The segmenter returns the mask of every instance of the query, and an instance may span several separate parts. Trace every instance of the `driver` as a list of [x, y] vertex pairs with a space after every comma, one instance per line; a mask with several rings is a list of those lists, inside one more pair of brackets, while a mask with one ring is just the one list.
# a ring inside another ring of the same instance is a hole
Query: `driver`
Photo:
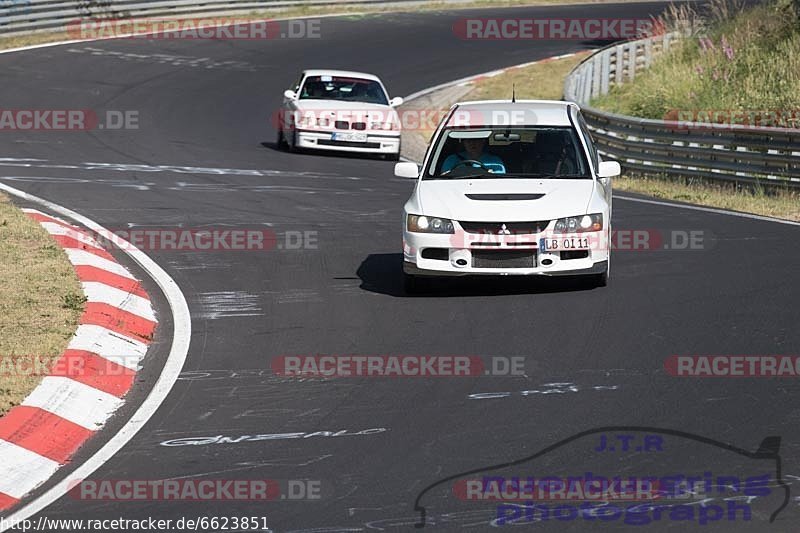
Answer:
[[461, 166], [480, 168], [476, 163], [466, 163], [459, 165], [459, 163], [467, 161], [477, 161], [483, 164], [489, 172], [497, 174], [502, 174], [506, 173], [506, 169], [502, 160], [497, 156], [484, 151], [486, 140], [485, 138], [467, 138], [461, 140], [465, 150], [459, 153], [453, 154], [446, 158], [442, 166], [441, 171], [443, 173], [453, 170], [456, 166]]

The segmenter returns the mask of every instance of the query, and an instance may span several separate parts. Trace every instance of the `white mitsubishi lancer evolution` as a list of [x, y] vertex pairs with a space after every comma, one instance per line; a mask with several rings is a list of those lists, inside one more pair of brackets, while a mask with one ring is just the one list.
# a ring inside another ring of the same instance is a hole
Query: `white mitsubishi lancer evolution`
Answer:
[[399, 177], [417, 179], [416, 187], [404, 207], [403, 220], [404, 275], [407, 293], [417, 292], [430, 277], [458, 275], [586, 275], [598, 285], [606, 286], [610, 271], [610, 252], [609, 245], [612, 199], [611, 178], [620, 174], [620, 163], [600, 160], [578, 106], [574, 103], [557, 101], [484, 101], [455, 104], [437, 128], [421, 169], [414, 163], [397, 163], [394, 173]]

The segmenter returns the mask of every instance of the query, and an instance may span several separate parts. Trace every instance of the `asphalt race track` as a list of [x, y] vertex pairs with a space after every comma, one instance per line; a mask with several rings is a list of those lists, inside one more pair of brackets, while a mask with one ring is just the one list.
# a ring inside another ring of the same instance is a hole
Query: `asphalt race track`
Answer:
[[[457, 78], [598, 45], [579, 41], [462, 41], [452, 35], [451, 24], [463, 11], [322, 18], [321, 39], [229, 41], [129, 39], [61, 45], [0, 56], [2, 107], [6, 108], [133, 110], [140, 116], [137, 130], [73, 132], [0, 133], [0, 181], [87, 215], [107, 228], [270, 228], [284, 247], [270, 251], [147, 252], [179, 283], [192, 311], [192, 344], [182, 377], [156, 415], [122, 451], [96, 472], [94, 479], [299, 479], [320, 481], [323, 497], [315, 501], [109, 502], [62, 498], [42, 513], [51, 518], [262, 516], [273, 531], [409, 531], [418, 520], [417, 497], [426, 509], [426, 530], [489, 530], [493, 507], [452, 502], [440, 486], [420, 495], [425, 488], [458, 473], [520, 459], [576, 434], [609, 426], [643, 426], [681, 431], [755, 452], [764, 437], [781, 436], [782, 480], [794, 491], [800, 478], [800, 414], [797, 379], [700, 379], [671, 377], [664, 371], [664, 359], [675, 354], [794, 355], [800, 346], [797, 226], [616, 199], [612, 226], [617, 230], [645, 230], [664, 241], [693, 232], [704, 240], [696, 249], [618, 250], [613, 257], [612, 279], [608, 288], [591, 288], [573, 280], [449, 281], [432, 294], [407, 298], [402, 290], [400, 216], [414, 182], [393, 178], [392, 163], [370, 158], [288, 153], [277, 150], [270, 120], [284, 91], [304, 67], [346, 68], [377, 73], [397, 97]], [[525, 377], [296, 379], [272, 375], [271, 363], [276, 356], [303, 354], [524, 356]], [[681, 472], [692, 461], [719, 472], [742, 468], [742, 457], [678, 436], [667, 436], [663, 450], [646, 456], [664, 471]], [[661, 3], [504, 9], [483, 16], [641, 18], [660, 11]], [[797, 531], [800, 514], [793, 498], [772, 523], [755, 511], [752, 521], [720, 521], [708, 525], [664, 519], [649, 530]], [[595, 469], [614, 458], [614, 451], [597, 460], [597, 438], [588, 436], [554, 452], [551, 466], [563, 475]], [[616, 522], [567, 520], [526, 525], [554, 531], [631, 528]], [[143, 397], [159, 368], [147, 368], [134, 398]], [[308, 239], [302, 250], [286, 245], [286, 235]], [[78, 464], [102, 443], [94, 441], [75, 458]], [[302, 432], [301, 438], [241, 438]], [[168, 345], [168, 319], [157, 342]]]

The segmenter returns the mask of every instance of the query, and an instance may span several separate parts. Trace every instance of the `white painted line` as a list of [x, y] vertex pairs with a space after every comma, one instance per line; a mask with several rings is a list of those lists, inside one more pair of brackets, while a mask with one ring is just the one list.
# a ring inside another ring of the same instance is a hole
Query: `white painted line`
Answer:
[[0, 491], [14, 498], [19, 499], [52, 476], [60, 466], [57, 462], [9, 442], [0, 439], [0, 455], [3, 459], [0, 463]]
[[795, 226], [800, 226], [800, 222], [780, 219], [758, 215], [727, 210], [718, 208], [680, 204], [662, 201], [644, 199], [614, 195], [614, 199], [617, 199], [655, 205], [693, 210], [738, 217], [762, 221]]
[[55, 376], [46, 376], [38, 386], [23, 401], [21, 405], [40, 408], [92, 431], [100, 429], [108, 419], [124, 402], [121, 398], [67, 377]]
[[100, 326], [84, 324], [78, 326], [77, 331], [66, 349], [80, 350], [92, 352], [132, 370], [140, 370], [140, 362], [146, 354], [148, 346], [142, 342], [122, 335]]
[[102, 283], [96, 282], [82, 282], [81, 284], [86, 295], [88, 302], [104, 303], [154, 322], [157, 322], [150, 300], [142, 297]]
[[[123, 249], [157, 284], [164, 294], [173, 316], [173, 337], [169, 354], [156, 382], [148, 395], [134, 414], [118, 432], [99, 450], [75, 470], [70, 477], [63, 479], [44, 493], [9, 516], [0, 525], [0, 532], [7, 530], [13, 524], [18, 523], [38, 513], [66, 494], [76, 480], [85, 479], [109, 460], [134, 437], [155, 413], [164, 401], [178, 378], [187, 356], [191, 337], [191, 322], [189, 309], [184, 296], [174, 280], [158, 265], [149, 256], [129, 245]], [[73, 220], [99, 234], [108, 231], [90, 219], [61, 206], [0, 183], [1, 190], [30, 202], [36, 203]]]
[[[90, 266], [116, 274], [136, 281], [129, 271], [118, 263], [104, 258], [90, 252], [78, 249], [64, 248], [65, 251], [71, 263], [76, 266]], [[1, 190], [3, 185], [0, 185]]]

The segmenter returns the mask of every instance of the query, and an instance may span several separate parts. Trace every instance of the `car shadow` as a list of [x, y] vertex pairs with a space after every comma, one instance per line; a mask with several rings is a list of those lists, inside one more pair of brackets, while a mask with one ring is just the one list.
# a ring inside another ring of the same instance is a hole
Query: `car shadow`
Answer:
[[[295, 153], [298, 155], [306, 155], [323, 157], [340, 159], [361, 160], [386, 161], [382, 155], [378, 154], [329, 151], [325, 150], [303, 149]], [[260, 143], [261, 146], [270, 150], [285, 153], [289, 153], [278, 146], [276, 141], [265, 141]]]
[[588, 280], [582, 277], [510, 276], [483, 276], [441, 277], [432, 282], [429, 290], [413, 295], [407, 294], [404, 289], [402, 266], [403, 258], [402, 253], [386, 253], [382, 254], [370, 254], [361, 264], [357, 270], [357, 275], [361, 281], [360, 289], [396, 297], [463, 297], [554, 293], [592, 290], [595, 286]]

